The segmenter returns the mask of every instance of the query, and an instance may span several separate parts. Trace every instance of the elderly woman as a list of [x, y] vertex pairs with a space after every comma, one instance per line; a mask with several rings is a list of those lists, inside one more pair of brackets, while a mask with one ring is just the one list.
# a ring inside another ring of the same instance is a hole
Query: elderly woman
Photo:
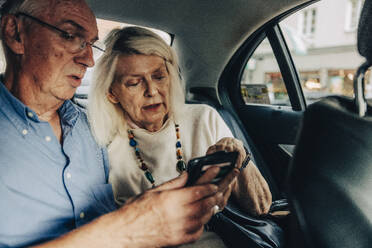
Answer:
[[[129, 198], [139, 194], [150, 188], [179, 176], [186, 167], [186, 163], [192, 158], [205, 155], [220, 150], [240, 152], [236, 166], [240, 166], [246, 155], [244, 148], [241, 141], [234, 139], [229, 129], [215, 110], [205, 105], [188, 105], [184, 103], [184, 97], [181, 85], [176, 55], [170, 46], [165, 43], [159, 36], [149, 30], [137, 27], [126, 28], [113, 30], [106, 40], [106, 51], [99, 61], [96, 67], [95, 78], [89, 98], [88, 112], [91, 123], [92, 130], [98, 142], [108, 148], [110, 167], [109, 180], [112, 184], [116, 202], [121, 205]], [[271, 194], [267, 184], [254, 164], [251, 161], [248, 165], [230, 185], [229, 189], [223, 192], [227, 199], [231, 192], [239, 201], [241, 207], [252, 214], [262, 214], [267, 212], [271, 203]]]

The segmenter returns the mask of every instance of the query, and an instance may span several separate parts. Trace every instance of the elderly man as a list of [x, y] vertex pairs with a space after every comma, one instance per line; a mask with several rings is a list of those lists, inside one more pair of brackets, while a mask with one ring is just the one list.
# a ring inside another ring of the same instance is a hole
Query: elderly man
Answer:
[[[2, 132], [0, 139], [0, 247], [13, 247], [36, 245], [43, 247], [155, 247], [175, 245], [193, 241], [200, 237], [204, 225], [213, 213], [213, 206], [225, 200], [221, 191], [227, 190], [229, 184], [238, 172], [231, 173], [219, 187], [213, 184], [183, 188], [187, 177], [184, 175], [155, 189], [128, 201], [122, 208], [115, 210], [111, 186], [108, 182], [108, 163], [105, 150], [98, 146], [91, 135], [85, 113], [70, 101], [76, 89], [80, 85], [87, 68], [93, 66], [92, 49], [99, 49], [95, 16], [83, 0], [12, 0], [5, 4], [2, 16], [1, 31], [7, 66], [0, 84], [0, 128]], [[217, 174], [218, 170], [213, 169], [208, 171], [201, 181], [207, 182]]]

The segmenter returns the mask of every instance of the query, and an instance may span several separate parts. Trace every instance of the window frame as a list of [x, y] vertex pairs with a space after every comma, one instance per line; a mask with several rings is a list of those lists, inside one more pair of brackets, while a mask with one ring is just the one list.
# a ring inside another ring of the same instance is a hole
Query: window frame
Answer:
[[219, 81], [218, 88], [219, 96], [221, 103], [225, 106], [240, 108], [246, 105], [258, 105], [253, 103], [245, 103], [241, 93], [241, 80], [244, 70], [246, 64], [253, 54], [256, 49], [261, 43], [264, 38], [267, 37], [273, 50], [274, 54], [282, 75], [291, 105], [290, 107], [270, 104], [262, 104], [262, 106], [277, 109], [291, 109], [294, 111], [304, 111], [306, 108], [306, 101], [302, 90], [298, 73], [283, 35], [278, 24], [278, 23], [289, 15], [318, 1], [319, 0], [314, 0], [302, 4], [274, 18], [255, 31], [243, 44], [232, 57], [222, 73]]

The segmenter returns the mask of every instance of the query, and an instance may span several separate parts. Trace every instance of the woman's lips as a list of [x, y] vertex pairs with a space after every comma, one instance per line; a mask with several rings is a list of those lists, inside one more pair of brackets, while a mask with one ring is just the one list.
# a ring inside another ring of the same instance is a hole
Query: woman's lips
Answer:
[[143, 107], [144, 110], [154, 111], [158, 110], [159, 107], [160, 109], [161, 103], [157, 103], [159, 104], [154, 104], [148, 105]]

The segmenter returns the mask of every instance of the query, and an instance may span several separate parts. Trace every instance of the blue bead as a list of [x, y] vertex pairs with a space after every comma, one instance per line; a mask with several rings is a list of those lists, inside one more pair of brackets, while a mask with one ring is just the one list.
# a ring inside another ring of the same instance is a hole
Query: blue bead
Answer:
[[146, 177], [150, 182], [152, 184], [155, 182], [153, 178], [151, 173], [148, 171], [146, 171], [145, 174]]
[[176, 146], [178, 149], [179, 147], [180, 149], [181, 145], [180, 141], [177, 141]]
[[137, 147], [136, 146], [135, 151], [139, 152], [141, 150]]
[[134, 147], [138, 144], [137, 143], [134, 139], [130, 139], [130, 143], [129, 141], [130, 146]]

